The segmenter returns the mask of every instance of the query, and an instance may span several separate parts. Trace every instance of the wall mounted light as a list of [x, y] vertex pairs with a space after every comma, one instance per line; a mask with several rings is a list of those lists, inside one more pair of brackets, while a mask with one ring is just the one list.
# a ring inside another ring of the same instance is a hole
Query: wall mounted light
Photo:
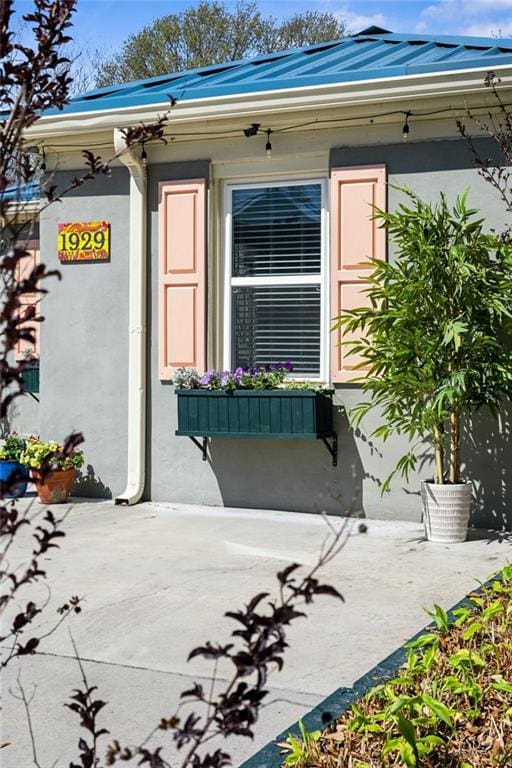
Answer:
[[260, 127], [260, 123], [252, 123], [250, 127], [245, 129], [244, 130], [243, 132], [246, 138], [256, 135], [258, 132]]

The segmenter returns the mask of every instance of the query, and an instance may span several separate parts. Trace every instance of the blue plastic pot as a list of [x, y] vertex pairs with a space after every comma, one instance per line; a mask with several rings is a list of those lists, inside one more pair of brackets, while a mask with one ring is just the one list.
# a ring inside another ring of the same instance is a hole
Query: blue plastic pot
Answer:
[[15, 461], [0, 460], [0, 498], [18, 498], [24, 495], [27, 489], [29, 478], [29, 469], [20, 463]]

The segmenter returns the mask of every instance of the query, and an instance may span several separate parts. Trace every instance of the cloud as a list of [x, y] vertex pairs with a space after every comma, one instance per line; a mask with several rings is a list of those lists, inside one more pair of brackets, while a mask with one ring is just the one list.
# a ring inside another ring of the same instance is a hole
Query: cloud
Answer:
[[470, 36], [491, 37], [503, 37], [508, 38], [512, 37], [512, 17], [504, 18], [498, 22], [476, 22], [467, 26], [461, 30], [461, 34]]
[[383, 13], [367, 14], [369, 15], [355, 13], [346, 7], [342, 7], [336, 11], [334, 15], [345, 23], [347, 31], [351, 33], [357, 33], [373, 25], [388, 29], [389, 29], [388, 23], [384, 14]]
[[506, 36], [512, 34], [512, 0], [436, 0], [422, 10], [415, 26], [415, 31], [420, 33], [441, 34], [449, 30], [454, 34], [491, 37], [499, 35]]
[[437, 0], [422, 11], [421, 17], [432, 17], [451, 18], [459, 16], [463, 14], [467, 16], [481, 16], [482, 13], [493, 15], [508, 11], [512, 11], [512, 0]]

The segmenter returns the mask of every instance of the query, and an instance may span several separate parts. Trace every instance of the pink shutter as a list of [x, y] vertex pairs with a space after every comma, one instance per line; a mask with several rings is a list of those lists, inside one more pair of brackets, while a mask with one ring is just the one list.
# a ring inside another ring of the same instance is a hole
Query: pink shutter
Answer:
[[[366, 304], [368, 300], [363, 291], [368, 286], [367, 279], [372, 270], [361, 266], [371, 258], [386, 259], [386, 242], [385, 233], [371, 217], [373, 213], [372, 204], [385, 210], [386, 200], [386, 169], [384, 165], [335, 169], [331, 173], [331, 229], [332, 233], [331, 264], [331, 315], [333, 319], [339, 316], [342, 310], [355, 308]], [[358, 361], [358, 356], [350, 353], [349, 348], [340, 344], [341, 340], [350, 340], [354, 335], [342, 335], [340, 329], [331, 333], [331, 380], [338, 383], [347, 382], [364, 374], [364, 369], [353, 370]]]
[[[39, 244], [39, 240], [33, 240], [26, 242], [22, 242], [20, 247], [24, 248], [28, 254], [17, 263], [17, 278], [18, 282], [29, 277], [32, 271], [39, 263], [40, 257]], [[28, 354], [39, 358], [40, 344], [40, 324], [33, 321], [27, 321], [21, 325], [33, 330], [35, 337], [35, 342], [33, 343], [26, 340], [19, 340], [16, 345], [15, 354], [17, 360], [24, 359]], [[20, 297], [21, 308], [20, 312], [24, 313], [29, 306], [34, 305], [36, 309], [36, 315], [40, 314], [39, 305], [41, 295], [35, 292], [33, 293], [27, 293]]]
[[201, 372], [205, 371], [206, 287], [206, 180], [194, 180], [192, 181], [166, 182], [160, 184], [159, 223], [160, 238], [159, 245], [159, 366], [161, 379], [171, 379], [175, 370], [183, 366], [196, 368]]

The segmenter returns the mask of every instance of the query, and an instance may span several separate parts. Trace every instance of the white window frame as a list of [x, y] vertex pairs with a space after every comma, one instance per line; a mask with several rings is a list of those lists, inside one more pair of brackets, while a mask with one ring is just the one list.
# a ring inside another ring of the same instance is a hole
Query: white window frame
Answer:
[[[232, 288], [240, 286], [269, 286], [319, 285], [321, 294], [320, 311], [320, 376], [308, 377], [293, 376], [293, 380], [307, 380], [327, 383], [329, 379], [329, 344], [330, 322], [329, 263], [329, 236], [328, 179], [324, 176], [314, 176], [297, 179], [297, 177], [287, 178], [280, 174], [279, 178], [268, 177], [264, 180], [226, 183], [224, 190], [224, 217], [225, 221], [224, 238], [224, 291], [223, 324], [223, 368], [230, 371], [232, 367]], [[288, 275], [249, 277], [232, 277], [232, 193], [237, 190], [285, 186], [303, 186], [318, 182], [321, 186], [321, 266], [319, 275]]]

